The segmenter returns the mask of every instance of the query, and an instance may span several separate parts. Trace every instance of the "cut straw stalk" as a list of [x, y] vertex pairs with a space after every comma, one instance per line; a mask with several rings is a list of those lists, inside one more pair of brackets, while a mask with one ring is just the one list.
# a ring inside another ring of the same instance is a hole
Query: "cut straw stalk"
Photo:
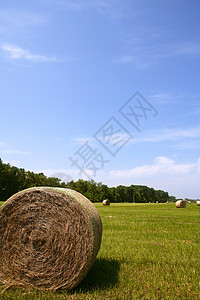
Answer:
[[101, 244], [102, 228], [101, 219], [97, 210], [93, 204], [85, 197], [79, 193], [69, 189], [45, 187], [36, 187], [24, 190], [14, 195], [5, 202], [0, 210], [0, 271], [1, 281], [5, 286], [32, 286], [41, 289], [45, 289], [56, 290], [60, 288], [70, 289], [78, 285], [86, 275], [93, 264]]

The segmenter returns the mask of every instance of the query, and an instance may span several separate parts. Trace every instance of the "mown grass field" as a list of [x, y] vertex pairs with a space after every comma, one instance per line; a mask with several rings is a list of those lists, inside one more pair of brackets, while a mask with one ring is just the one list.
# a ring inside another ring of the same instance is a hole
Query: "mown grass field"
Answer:
[[40, 292], [31, 290], [11, 289], [0, 295], [0, 299], [151, 299], [199, 299], [199, 216], [200, 208], [193, 204], [187, 205], [186, 209], [177, 209], [174, 204], [113, 204], [109, 207], [103, 207], [102, 204], [95, 204], [101, 216], [103, 225], [103, 235], [101, 248], [96, 260], [92, 268], [80, 285], [71, 291], [59, 291], [55, 293], [45, 292]]

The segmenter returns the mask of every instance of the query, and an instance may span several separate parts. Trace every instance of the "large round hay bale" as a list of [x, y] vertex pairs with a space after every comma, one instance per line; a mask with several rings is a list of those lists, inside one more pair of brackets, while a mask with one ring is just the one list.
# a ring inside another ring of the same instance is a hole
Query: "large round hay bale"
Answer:
[[186, 201], [182, 200], [178, 200], [176, 203], [176, 207], [179, 208], [186, 208]]
[[45, 289], [56, 290], [62, 288], [70, 289], [78, 285], [88, 272], [92, 265], [100, 248], [102, 232], [102, 228], [101, 219], [97, 210], [93, 204], [85, 197], [79, 193], [69, 189], [45, 187], [36, 187], [21, 191], [14, 195], [5, 202], [0, 210], [0, 275], [1, 281], [6, 287], [13, 286], [32, 286], [41, 289]]
[[106, 200], [103, 200], [102, 204], [105, 206], [109, 206], [110, 205], [110, 201], [108, 199], [104, 199]]
[[200, 201], [195, 202], [197, 203], [197, 206], [200, 206]]

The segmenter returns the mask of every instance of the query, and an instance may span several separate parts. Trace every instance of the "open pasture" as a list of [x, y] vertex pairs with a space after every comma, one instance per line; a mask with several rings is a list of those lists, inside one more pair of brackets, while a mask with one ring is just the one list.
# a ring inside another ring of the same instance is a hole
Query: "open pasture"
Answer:
[[70, 291], [46, 292], [30, 290], [29, 289], [23, 290], [19, 288], [12, 288], [4, 292], [0, 297], [0, 299], [151, 299], [198, 299], [199, 265], [199, 207], [195, 204], [188, 205], [183, 209], [177, 209], [174, 204], [112, 204], [109, 206], [103, 206], [101, 202], [96, 205], [102, 219], [103, 227], [103, 237], [100, 251], [93, 266], [83, 281], [74, 289]]

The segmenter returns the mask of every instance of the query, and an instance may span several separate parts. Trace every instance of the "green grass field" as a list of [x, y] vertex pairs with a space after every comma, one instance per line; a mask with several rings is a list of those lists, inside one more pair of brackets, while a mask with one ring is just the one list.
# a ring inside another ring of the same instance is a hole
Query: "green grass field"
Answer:
[[103, 235], [101, 248], [96, 260], [92, 268], [80, 285], [71, 291], [60, 291], [55, 293], [45, 292], [40, 292], [31, 290], [11, 289], [4, 292], [0, 297], [0, 299], [151, 299], [198, 299], [199, 291], [199, 214], [200, 208], [193, 204], [187, 205], [186, 209], [177, 209], [174, 204], [113, 204], [109, 207], [103, 207], [102, 204], [95, 204], [101, 216], [103, 225]]

